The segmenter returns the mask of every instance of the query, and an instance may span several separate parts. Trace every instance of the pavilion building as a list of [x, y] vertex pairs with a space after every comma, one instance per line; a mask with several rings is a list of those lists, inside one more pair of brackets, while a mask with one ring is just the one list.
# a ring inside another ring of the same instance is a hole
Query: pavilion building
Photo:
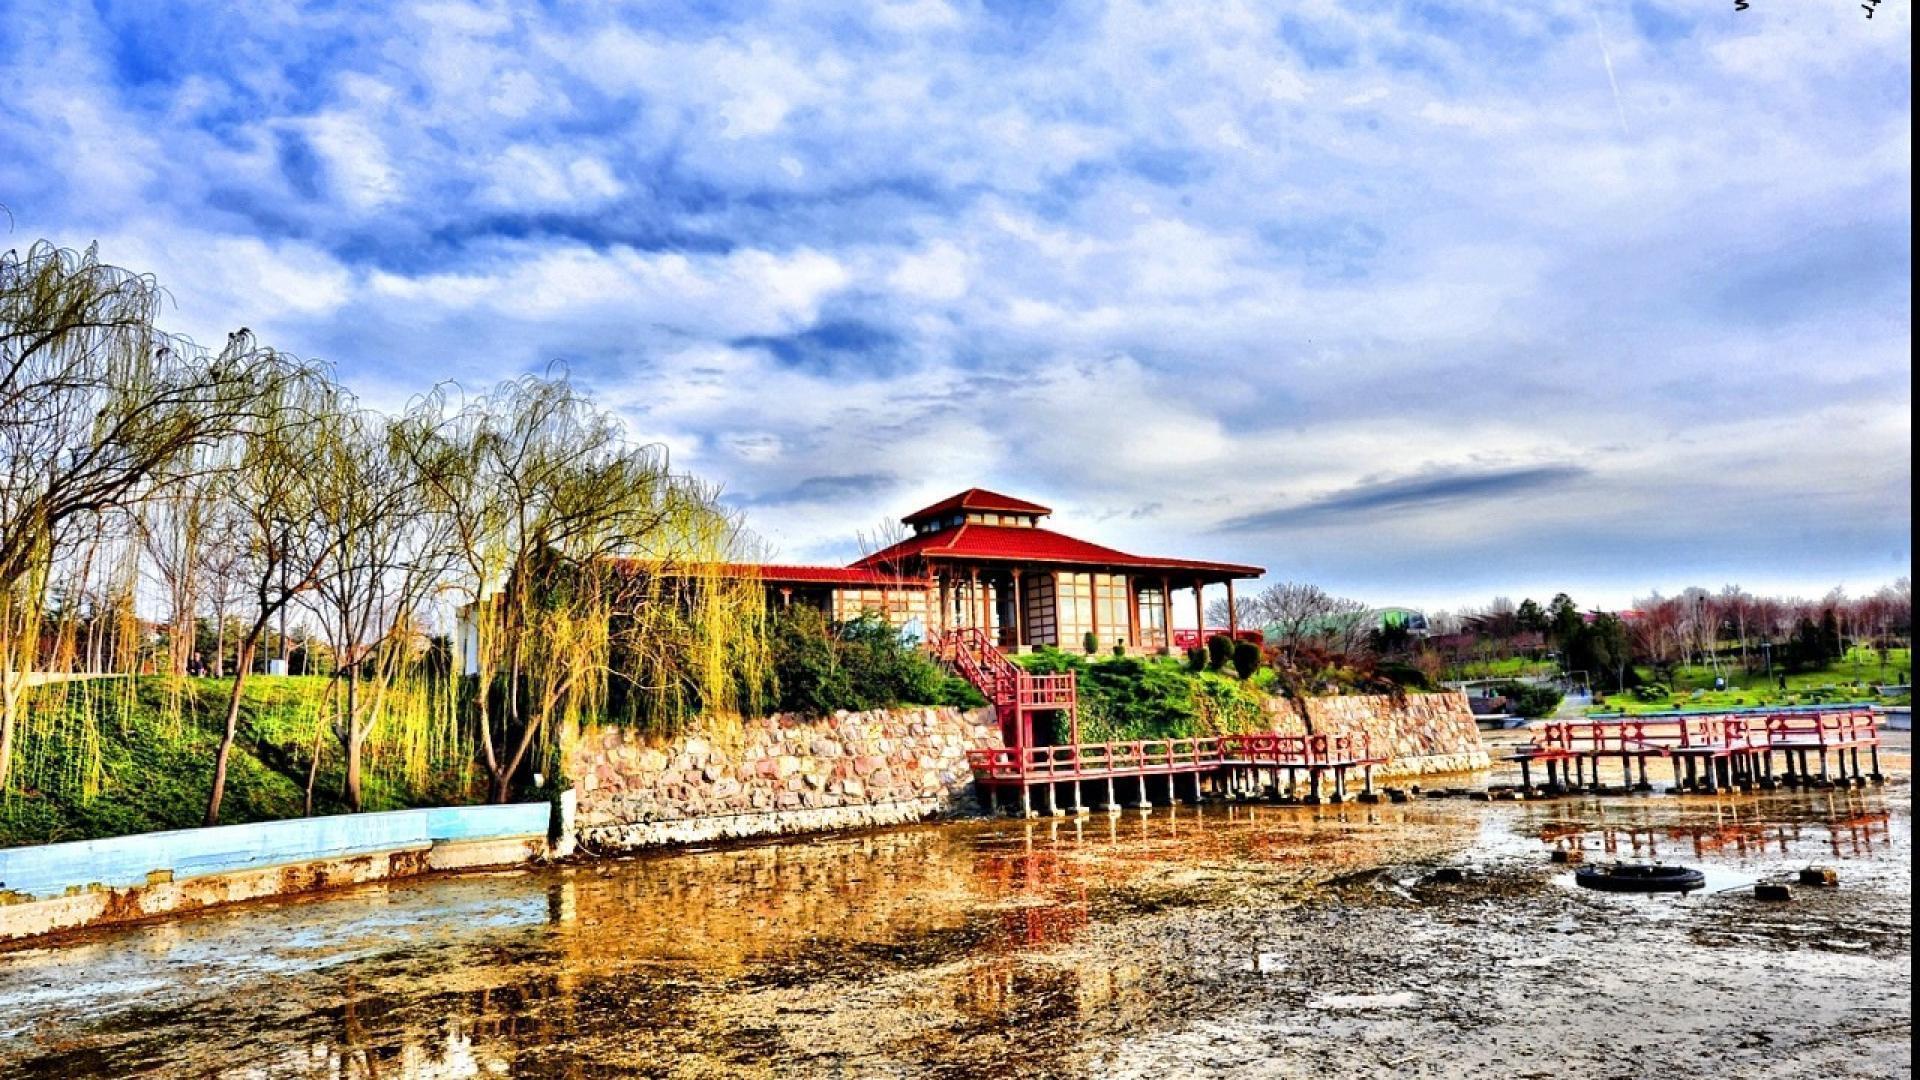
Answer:
[[1102, 652], [1119, 645], [1130, 652], [1163, 653], [1175, 645], [1172, 614], [1176, 604], [1191, 603], [1196, 627], [1205, 627], [1203, 592], [1208, 586], [1225, 585], [1231, 611], [1234, 582], [1262, 576], [1262, 567], [1227, 562], [1136, 555], [1065, 535], [1041, 525], [1053, 511], [1044, 505], [972, 487], [902, 518], [911, 535], [846, 567], [761, 565], [754, 568], [775, 604], [805, 603], [821, 608], [837, 621], [872, 612], [901, 627], [930, 632], [977, 626], [1002, 648], [1018, 651], [1041, 646], [1080, 648], [1091, 634]]

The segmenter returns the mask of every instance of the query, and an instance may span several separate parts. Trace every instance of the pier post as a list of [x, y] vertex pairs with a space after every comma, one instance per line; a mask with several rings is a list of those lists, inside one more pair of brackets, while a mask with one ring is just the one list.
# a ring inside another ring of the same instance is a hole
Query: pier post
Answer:
[[1023, 779], [1021, 783], [1021, 813], [1023, 818], [1031, 818], [1035, 816], [1031, 798], [1031, 785]]
[[1318, 767], [1309, 767], [1309, 794], [1306, 800], [1307, 805], [1317, 805], [1321, 804], [1322, 772]]
[[1118, 812], [1121, 808], [1116, 796], [1114, 779], [1110, 774], [1106, 780], [1106, 810], [1110, 813]]
[[1872, 782], [1876, 784], [1884, 784], [1885, 778], [1881, 770], [1878, 743], [1869, 745], [1872, 772], [1871, 777]]
[[1669, 757], [1670, 764], [1673, 772], [1673, 792], [1678, 793], [1684, 790], [1682, 779], [1682, 763], [1679, 757]]
[[1047, 795], [1047, 809], [1050, 816], [1057, 817], [1064, 816], [1057, 803], [1055, 785], [1050, 778], [1046, 783]]

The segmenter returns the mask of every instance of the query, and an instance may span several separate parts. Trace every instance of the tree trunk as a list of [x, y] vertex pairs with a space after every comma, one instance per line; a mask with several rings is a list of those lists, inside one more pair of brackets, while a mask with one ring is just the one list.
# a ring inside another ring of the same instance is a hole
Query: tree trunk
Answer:
[[364, 739], [358, 715], [358, 692], [359, 672], [357, 663], [347, 671], [346, 716], [347, 723], [344, 746], [346, 756], [343, 789], [343, 795], [350, 812], [359, 812], [362, 808], [361, 777], [361, 745]]
[[10, 663], [7, 670], [0, 670], [0, 791], [4, 791], [10, 775], [11, 760], [20, 700], [25, 680], [25, 669], [15, 671]]
[[236, 737], [238, 716], [253, 652], [253, 644], [250, 640], [241, 644], [237, 673], [231, 688], [223, 733], [217, 753], [207, 812], [204, 824], [210, 827], [218, 823], [231, 749]]

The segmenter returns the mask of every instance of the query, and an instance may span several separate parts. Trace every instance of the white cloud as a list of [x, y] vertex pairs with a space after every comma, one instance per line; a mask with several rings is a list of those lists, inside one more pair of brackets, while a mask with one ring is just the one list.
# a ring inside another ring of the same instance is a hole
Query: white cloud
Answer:
[[[1604, 562], [1581, 538], [1605, 532], [1648, 564], [1688, 558], [1690, 531], [1664, 522], [1799, 498], [1853, 529], [1854, 541], [1755, 544], [1805, 563], [1833, 548], [1872, 568], [1904, 556], [1906, 497], [1887, 486], [1910, 473], [1910, 271], [1910, 14], [1896, 5], [1867, 21], [1811, 6], [1759, 5], [1739, 19], [1664, 5], [1680, 33], [1603, 7], [1603, 28], [1633, 130], [1623, 134], [1586, 5], [1463, 4], [1442, 33], [1418, 11], [1225, 3], [1203, 11], [1127, 2], [1009, 16], [936, 0], [887, 2], [853, 18], [804, 4], [721, 16], [443, 2], [396, 10], [372, 27], [348, 10], [294, 20], [272, 6], [180, 36], [168, 64], [119, 72], [125, 12], [18, 0], [20, 26], [1, 62], [0, 131], [0, 193], [21, 235], [105, 241], [108, 257], [159, 272], [196, 337], [248, 324], [297, 353], [323, 353], [385, 401], [447, 375], [484, 382], [563, 358], [687, 463], [751, 496], [821, 476], [892, 473], [884, 504], [763, 505], [752, 520], [792, 555], [826, 549], [875, 516], [977, 481], [1043, 494], [1117, 542], [1274, 562], [1415, 594], [1419, 574], [1469, 579], [1473, 560], [1549, 577], [1535, 551], [1582, 550], [1564, 572]], [[1489, 538], [1485, 505], [1434, 507], [1307, 534], [1204, 536], [1215, 522], [1424, 470], [1521, 468], [1572, 460], [1589, 469], [1581, 501], [1528, 496], [1529, 540]], [[284, 59], [316, 56], [317, 79]]]

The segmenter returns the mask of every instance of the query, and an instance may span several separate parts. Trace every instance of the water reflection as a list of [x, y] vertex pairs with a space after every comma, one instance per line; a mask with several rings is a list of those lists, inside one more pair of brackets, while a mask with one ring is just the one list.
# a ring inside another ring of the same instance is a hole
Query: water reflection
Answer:
[[[1257, 984], [1325, 962], [1345, 898], [1328, 899], [1338, 881], [1385, 867], [1456, 859], [1486, 841], [1490, 821], [1551, 843], [1658, 857], [1677, 848], [1700, 858], [1824, 844], [1869, 855], [1893, 843], [1894, 822], [1875, 794], [1827, 794], [1748, 806], [1650, 800], [1553, 808], [1438, 805], [1320, 807], [1231, 806], [938, 827], [599, 862], [541, 872], [467, 876], [356, 890], [313, 902], [262, 906], [103, 937], [80, 947], [0, 955], [0, 1006], [11, 1018], [0, 1044], [0, 1073], [28, 1075], [220, 1073], [341, 1077], [707, 1075], [1073, 1073], [1104, 1052], [1107, 1040], [1170, 1016], [1197, 1015]], [[1389, 903], [1409, 902], [1405, 888], [1375, 889]]]

